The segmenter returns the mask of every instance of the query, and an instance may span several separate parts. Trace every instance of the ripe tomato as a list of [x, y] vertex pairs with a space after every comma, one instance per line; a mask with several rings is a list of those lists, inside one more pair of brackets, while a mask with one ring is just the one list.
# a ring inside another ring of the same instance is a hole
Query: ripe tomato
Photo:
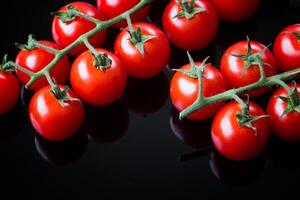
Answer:
[[[198, 78], [191, 78], [187, 75], [181, 72], [176, 72], [172, 78], [170, 88], [170, 96], [172, 103], [176, 109], [180, 112], [189, 106], [197, 99], [198, 89]], [[222, 92], [227, 89], [227, 85], [222, 75], [219, 70], [209, 64], [204, 70], [203, 79], [203, 95], [206, 97], [212, 96]], [[212, 104], [193, 113], [187, 119], [198, 120], [203, 120], [212, 117], [223, 104], [222, 101], [218, 103]], [[182, 70], [187, 70], [191, 68], [191, 64], [187, 64], [180, 68]], [[196, 66], [198, 66], [202, 63], [196, 61]]]
[[[171, 0], [164, 11], [163, 16], [163, 26], [166, 33], [169, 38], [174, 45], [182, 49], [187, 50], [194, 50], [201, 49], [208, 45], [215, 37], [217, 33], [218, 27], [218, 17], [214, 7], [213, 7], [211, 3], [206, 0], [195, 0], [195, 8], [203, 8], [206, 10], [196, 14], [191, 18], [189, 19], [184, 16], [175, 17], [182, 11], [182, 7], [178, 5], [175, 0]], [[190, 0], [187, 1], [190, 3]]]
[[[130, 9], [140, 2], [140, 0], [113, 0], [115, 1], [107, 0], [97, 0], [97, 4], [100, 11], [104, 16], [104, 19], [107, 20], [111, 19], [117, 16]], [[148, 15], [150, 8], [149, 4], [138, 11], [134, 13], [131, 17], [132, 22], [136, 22], [141, 21]], [[126, 20], [124, 20], [114, 25], [113, 27], [117, 28], [121, 28], [126, 26], [127, 25]]]
[[[279, 69], [283, 71], [288, 71], [293, 69], [300, 68], [300, 24], [296, 24], [289, 26], [280, 32], [280, 33], [277, 37], [274, 43], [273, 51], [277, 61]], [[291, 33], [295, 33], [299, 34], [298, 38], [294, 35]]]
[[147, 36], [153, 36], [155, 37], [149, 40], [144, 43], [144, 56], [138, 49], [130, 40], [130, 35], [127, 31], [128, 28], [122, 31], [116, 39], [114, 48], [116, 56], [119, 58], [126, 68], [128, 74], [136, 78], [149, 78], [154, 76], [160, 73], [168, 63], [170, 55], [170, 48], [168, 40], [164, 33], [160, 29], [153, 25], [148, 23], [136, 23], [132, 25], [135, 31], [138, 27], [141, 29], [142, 35]]
[[12, 109], [15, 105], [18, 100], [19, 97], [20, 89], [19, 83], [17, 79], [13, 74], [6, 72], [0, 70], [0, 115], [5, 113]]
[[[63, 48], [69, 45], [77, 39], [78, 37], [94, 28], [96, 26], [94, 23], [80, 17], [77, 17], [73, 20], [69, 22], [65, 23], [56, 16], [55, 16], [53, 20], [52, 27], [52, 33], [53, 37], [57, 44], [58, 44]], [[63, 12], [67, 11], [67, 6], [71, 5], [78, 9], [81, 12], [97, 19], [103, 20], [102, 15], [97, 8], [90, 4], [85, 2], [73, 2], [61, 8], [58, 12]], [[105, 30], [98, 33], [89, 39], [89, 42], [94, 46], [99, 47], [104, 41], [106, 34], [106, 30]], [[73, 49], [69, 54], [74, 56], [78, 55], [87, 49], [83, 43]]]
[[101, 54], [107, 54], [112, 63], [107, 69], [103, 71], [97, 68], [94, 64], [95, 59], [91, 52], [87, 51], [81, 54], [74, 62], [71, 69], [70, 76], [70, 81], [73, 89], [83, 100], [89, 104], [97, 106], [104, 106], [112, 103], [118, 99], [121, 95], [125, 88], [126, 83], [127, 79], [125, 67], [124, 67], [119, 59], [112, 53], [106, 50], [102, 49], [95, 49]]
[[[51, 86], [46, 86], [39, 90], [32, 98], [29, 105], [29, 116], [32, 124], [36, 131], [43, 137], [48, 140], [57, 142], [64, 140], [70, 137], [80, 128], [82, 123], [84, 119], [84, 107], [80, 101], [65, 101], [63, 106], [57, 99], [54, 94], [51, 90]], [[70, 88], [67, 93], [67, 95], [72, 98], [77, 98], [77, 96]], [[60, 86], [61, 90], [64, 87]]]
[[[18, 54], [16, 58], [16, 63], [21, 66], [33, 72], [37, 72], [41, 70], [49, 64], [54, 58], [54, 54], [51, 53], [43, 49], [37, 48], [31, 50], [21, 50]], [[68, 57], [65, 56], [51, 69], [50, 74], [57, 82], [63, 84], [68, 80], [69, 76], [69, 70], [70, 70]], [[49, 85], [45, 77], [41, 77], [30, 86], [29, 89], [35, 91], [39, 90], [43, 87]], [[16, 69], [17, 76], [21, 83], [25, 85], [30, 79], [28, 75], [21, 71]], [[59, 49], [58, 45], [52, 42], [46, 41], [38, 41], [42, 44], [51, 47], [55, 49]]]
[[[245, 126], [240, 126], [236, 114], [238, 112], [242, 112], [241, 106], [236, 102], [232, 101], [220, 109], [215, 116], [213, 121], [211, 130], [212, 140], [215, 147], [222, 155], [232, 160], [240, 161], [243, 160], [248, 160], [252, 159], [261, 153], [266, 146], [268, 142], [269, 136], [269, 118], [261, 118], [251, 123], [257, 129], [255, 134], [254, 130]], [[259, 106], [252, 102], [249, 102], [249, 114], [252, 116], [260, 116], [265, 114], [263, 110]]]
[[[248, 51], [248, 41], [241, 41], [234, 44], [227, 49], [223, 55], [221, 59], [221, 72], [231, 88], [236, 88], [240, 87], [254, 83], [260, 79], [260, 72], [258, 64], [253, 64], [246, 70], [244, 70], [246, 62], [240, 58], [231, 55], [233, 54], [238, 55], [247, 55]], [[264, 64], [263, 67], [265, 71], [265, 75], [268, 77], [277, 74], [278, 69], [277, 68], [277, 64], [271, 52], [267, 49], [262, 55], [261, 58], [262, 62], [266, 63], [269, 65]], [[255, 41], [251, 41], [251, 45], [253, 54], [264, 51], [265, 46]], [[258, 90], [249, 91], [249, 95], [252, 97], [257, 97], [261, 95], [266, 92], [267, 88], [257, 89]]]
[[[285, 97], [289, 97], [288, 93], [287, 93], [286, 89], [282, 88], [280, 88], [272, 95], [268, 103], [267, 110], [268, 115], [270, 115], [272, 132], [277, 136], [282, 139], [286, 141], [293, 142], [299, 142], [300, 140], [300, 113], [296, 111], [292, 111], [282, 115], [287, 107], [289, 105], [278, 97], [280, 96]], [[300, 84], [297, 84], [297, 88], [298, 94], [299, 95], [300, 88]], [[290, 85], [290, 89], [294, 90], [294, 86]]]
[[221, 19], [222, 19], [228, 22], [235, 23], [243, 21], [251, 17], [256, 11], [257, 10], [260, 3], [260, 0], [209, 0], [212, 2], [216, 9]]

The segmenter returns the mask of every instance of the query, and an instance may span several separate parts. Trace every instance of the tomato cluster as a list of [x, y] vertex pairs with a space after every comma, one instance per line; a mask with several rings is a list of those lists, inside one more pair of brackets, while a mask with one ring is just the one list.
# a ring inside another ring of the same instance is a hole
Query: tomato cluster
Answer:
[[[27, 89], [35, 92], [29, 104], [29, 114], [32, 125], [39, 134], [48, 140], [57, 142], [71, 137], [81, 126], [84, 120], [85, 111], [83, 102], [93, 106], [108, 106], [115, 102], [123, 95], [127, 82], [127, 75], [138, 79], [149, 79], [158, 75], [168, 64], [171, 52], [170, 43], [182, 50], [200, 50], [212, 43], [218, 33], [219, 19], [232, 23], [241, 22], [251, 17], [257, 10], [260, 0], [170, 0], [163, 13], [162, 20], [162, 30], [153, 24], [146, 22], [142, 22], [148, 14], [150, 5], [144, 7], [129, 17], [122, 21], [112, 26], [116, 28], [122, 28], [114, 43], [114, 53], [100, 47], [105, 42], [107, 30], [103, 30], [92, 35], [76, 46], [72, 45], [85, 34], [93, 30], [101, 20], [110, 20], [139, 4], [140, 0], [97, 0], [97, 6], [84, 2], [74, 2], [62, 7], [54, 16], [52, 26], [52, 33], [54, 42], [44, 40], [36, 41], [39, 45], [18, 45], [21, 49], [16, 58], [16, 77], [11, 73], [11, 69], [6, 67], [5, 60], [0, 68], [0, 114], [8, 112], [16, 103], [18, 99], [20, 88], [18, 81], [24, 85], [28, 83], [36, 73], [44, 72], [44, 75], [33, 82]], [[284, 71], [300, 68], [300, 24], [295, 24], [284, 29], [275, 40], [273, 52], [259, 42], [247, 40], [235, 43], [226, 50], [221, 59], [220, 70], [205, 61], [201, 62], [194, 62], [190, 56], [190, 63], [176, 70], [170, 84], [170, 98], [175, 108], [180, 112], [184, 110], [195, 102], [221, 93], [229, 89], [241, 87], [253, 84], [260, 80], [262, 75], [269, 77], [277, 74], [279, 70]], [[267, 117], [261, 107], [251, 101], [237, 100], [238, 96], [234, 98], [239, 102], [217, 102], [207, 105], [188, 116], [189, 120], [203, 120], [215, 116], [212, 124], [211, 133], [212, 141], [216, 149], [227, 158], [235, 160], [247, 160], [255, 157], [262, 152], [268, 142], [270, 128], [279, 137], [288, 141], [300, 141], [300, 134], [298, 126], [300, 119], [300, 101], [298, 95], [300, 85], [292, 84], [279, 89], [270, 99], [267, 109]], [[249, 91], [241, 96], [257, 97], [264, 94], [269, 88], [263, 88]], [[54, 52], [70, 48], [67, 55], [63, 54], [60, 58]], [[44, 69], [54, 60], [58, 59], [55, 65], [49, 70]], [[62, 86], [69, 80], [71, 88]], [[70, 63], [69, 56], [74, 56], [74, 62]], [[76, 16], [71, 11], [82, 13]]]

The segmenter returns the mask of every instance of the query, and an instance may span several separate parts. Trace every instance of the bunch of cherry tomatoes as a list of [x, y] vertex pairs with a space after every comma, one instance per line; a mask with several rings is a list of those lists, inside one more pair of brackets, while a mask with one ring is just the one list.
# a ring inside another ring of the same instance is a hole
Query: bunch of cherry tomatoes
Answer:
[[[112, 26], [116, 28], [122, 28], [115, 41], [113, 53], [99, 47], [105, 41], [106, 30], [96, 33], [93, 37], [89, 38], [87, 43], [78, 45], [70, 51], [69, 55], [76, 57], [74, 62], [70, 63], [68, 56], [63, 56], [49, 72], [50, 77], [55, 83], [59, 92], [53, 91], [53, 84], [49, 87], [47, 77], [41, 77], [27, 88], [35, 93], [29, 104], [29, 114], [32, 125], [40, 135], [48, 140], [56, 142], [64, 140], [70, 137], [80, 128], [84, 118], [84, 107], [82, 102], [95, 106], [106, 106], [116, 101], [122, 94], [125, 88], [128, 76], [143, 79], [154, 77], [162, 71], [168, 63], [170, 55], [170, 43], [183, 50], [201, 50], [213, 41], [218, 31], [219, 18], [232, 23], [240, 22], [252, 16], [259, 6], [259, 0], [170, 0], [164, 11], [162, 21], [164, 31], [150, 23], [142, 22], [149, 12], [150, 4], [144, 7], [132, 15], [131, 19], [124, 20]], [[300, 102], [298, 96], [300, 85], [296, 84], [289, 84], [290, 91], [285, 88], [280, 88], [270, 97], [266, 113], [256, 104], [250, 101], [246, 102], [248, 106], [249, 116], [268, 116], [259, 118], [250, 124], [254, 127], [240, 126], [237, 114], [243, 110], [238, 102], [232, 101], [225, 105], [221, 102], [212, 104], [195, 112], [187, 117], [191, 120], [200, 120], [207, 119], [215, 115], [211, 130], [213, 143], [217, 150], [226, 157], [233, 160], [247, 160], [256, 157], [267, 145], [270, 128], [278, 137], [291, 142], [300, 141]], [[203, 72], [202, 93], [206, 98], [223, 92], [228, 89], [241, 87], [257, 82], [261, 75], [259, 64], [262, 64], [266, 77], [276, 75], [279, 70], [283, 72], [295, 69], [300, 67], [300, 24], [295, 24], [286, 28], [279, 34], [274, 43], [272, 53], [268, 48], [259, 42], [247, 40], [237, 42], [227, 49], [221, 59], [220, 70], [213, 66], [204, 62], [195, 62], [196, 67], [205, 65]], [[97, 7], [85, 2], [73, 2], [61, 8], [53, 18], [52, 31], [54, 42], [43, 40], [37, 41], [41, 44], [56, 50], [60, 50], [70, 45], [80, 36], [95, 28], [96, 24], [83, 17], [76, 17], [67, 20], [65, 14], [71, 6], [87, 16], [100, 20], [108, 20], [121, 14], [138, 4], [141, 0], [97, 0]], [[191, 62], [177, 70], [172, 78], [170, 88], [170, 95], [172, 103], [178, 111], [182, 111], [192, 104], [198, 97], [198, 78], [190, 71], [193, 67]], [[17, 102], [20, 91], [19, 82], [26, 84], [30, 79], [29, 74], [17, 68], [15, 77], [11, 68], [5, 66], [6, 58], [0, 68], [0, 115], [8, 112]], [[54, 53], [44, 48], [31, 48], [27, 45], [17, 45], [21, 48], [14, 63], [33, 73], [42, 70], [56, 57]], [[246, 93], [252, 98], [263, 95], [269, 88], [262, 88]], [[72, 89], [62, 86], [69, 80]], [[98, 47], [92, 51], [92, 47]]]

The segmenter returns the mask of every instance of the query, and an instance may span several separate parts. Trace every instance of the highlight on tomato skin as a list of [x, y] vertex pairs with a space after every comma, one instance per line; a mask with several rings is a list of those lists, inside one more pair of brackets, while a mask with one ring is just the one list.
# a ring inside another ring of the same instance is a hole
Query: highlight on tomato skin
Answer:
[[[193, 104], [197, 98], [198, 92], [198, 78], [191, 78], [187, 75], [179, 71], [176, 71], [171, 80], [170, 87], [170, 95], [171, 101], [174, 107], [180, 112], [187, 108], [189, 106]], [[212, 65], [208, 65], [204, 70], [202, 87], [204, 97], [209, 97], [218, 94], [227, 90], [227, 84], [220, 71]], [[211, 118], [218, 110], [224, 103], [223, 102], [219, 102], [210, 105], [199, 110], [191, 114], [186, 118], [193, 120], [203, 120]], [[191, 67], [190, 63], [181, 67], [180, 70], [189, 70]], [[195, 62], [196, 66], [200, 66], [201, 62]]]
[[[104, 18], [104, 20], [108, 20], [113, 18], [119, 15], [128, 10], [136, 5], [141, 1], [139, 0], [113, 0], [115, 1], [107, 0], [97, 0], [97, 4], [99, 11], [103, 14]], [[147, 5], [130, 16], [133, 23], [134, 22], [138, 22], [143, 21], [148, 14], [149, 14], [150, 6], [151, 5]], [[122, 21], [117, 23], [112, 26], [115, 28], [123, 28], [127, 26], [126, 20], [122, 20]]]
[[[80, 100], [72, 100], [64, 101], [63, 105], [58, 100], [52, 91], [50, 86], [46, 86], [35, 93], [30, 102], [29, 107], [29, 117], [32, 125], [37, 132], [44, 138], [50, 141], [57, 142], [65, 140], [69, 138], [77, 132], [81, 126], [83, 122], [85, 114], [83, 105]], [[78, 96], [69, 88], [66, 95], [71, 98], [78, 98]], [[61, 90], [64, 87], [59, 86]]]
[[[228, 159], [238, 161], [243, 161], [250, 160], [260, 155], [267, 145], [269, 140], [270, 122], [269, 117], [264, 117], [252, 122], [253, 127], [255, 128], [256, 132], [251, 128], [245, 126], [241, 126], [238, 121], [237, 116], [237, 112], [242, 112], [241, 107], [236, 101], [232, 101], [223, 106], [216, 114], [213, 120], [211, 131], [211, 135], [214, 146], [218, 152], [219, 152]], [[264, 116], [265, 112], [256, 104], [252, 102], [249, 102], [249, 116]]]
[[[91, 30], [96, 26], [94, 23], [80, 17], [77, 17], [73, 20], [69, 22], [65, 23], [56, 16], [54, 16], [52, 24], [52, 34], [53, 38], [58, 45], [62, 48], [64, 48], [69, 45], [82, 35]], [[66, 5], [61, 8], [58, 12], [63, 12], [67, 11], [67, 6], [71, 5], [78, 9], [81, 12], [91, 17], [101, 20], [105, 19], [104, 18], [101, 13], [96, 7], [89, 3], [85, 2], [81, 2], [73, 2]], [[96, 46], [98, 47], [102, 45], [105, 39], [106, 35], [106, 29], [97, 33], [92, 37], [89, 40], [92, 46]], [[74, 48], [73, 48], [69, 54], [72, 56], [77, 56], [88, 49], [84, 44], [81, 44]]]
[[[43, 49], [39, 48], [35, 48], [31, 50], [20, 50], [16, 57], [16, 63], [26, 69], [32, 72], [38, 72], [44, 68], [54, 59], [55, 55]], [[59, 84], [63, 84], [69, 79], [70, 63], [68, 58], [69, 57], [65, 56], [61, 58], [61, 60], [50, 70], [50, 74], [55, 80]], [[28, 89], [35, 92], [43, 87], [48, 85], [47, 79], [43, 76], [34, 82]], [[25, 86], [30, 79], [29, 75], [26, 74], [20, 70], [16, 68], [16, 73], [19, 80]], [[43, 40], [37, 41], [42, 44], [55, 49], [60, 50], [60, 47], [56, 43], [49, 41]]]

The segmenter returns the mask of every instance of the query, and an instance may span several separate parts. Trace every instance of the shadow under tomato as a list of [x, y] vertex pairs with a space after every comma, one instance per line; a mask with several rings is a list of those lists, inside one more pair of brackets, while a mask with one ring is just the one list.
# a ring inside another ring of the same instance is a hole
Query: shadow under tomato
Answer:
[[94, 141], [95, 143], [104, 144], [110, 144], [115, 142], [119, 140], [123, 137], [127, 130], [129, 125], [129, 113], [123, 101], [120, 100], [110, 105], [105, 107], [86, 107], [86, 118], [84, 126], [88, 135], [90, 140]]
[[26, 115], [26, 113], [23, 108], [21, 104], [21, 102], [18, 102], [14, 108], [10, 111], [4, 114], [0, 115], [0, 139], [9, 139], [14, 137], [18, 135], [21, 131], [25, 121]]
[[174, 108], [172, 108], [170, 116], [170, 126], [173, 133], [179, 140], [185, 144], [194, 148], [200, 149], [204, 149], [210, 147], [211, 145], [211, 136], [210, 134], [211, 120], [200, 121], [184, 120], [180, 121], [178, 111]]
[[25, 86], [22, 86], [21, 88], [21, 92], [20, 94], [21, 98], [21, 102], [27, 112], [28, 108], [28, 107], [31, 99], [34, 94], [32, 91], [25, 89]]
[[124, 98], [128, 108], [132, 111], [136, 113], [145, 115], [153, 113], [159, 110], [164, 105], [168, 98], [169, 94], [169, 82], [167, 76], [163, 72], [152, 78], [143, 80], [139, 79], [129, 78], [124, 95]]
[[64, 141], [60, 142], [54, 142], [48, 141], [37, 134], [36, 133], [35, 139], [35, 143], [36, 149], [41, 158], [47, 162], [47, 163], [59, 166], [65, 165], [73, 163], [78, 160], [83, 156], [87, 149], [88, 142], [87, 135], [81, 130], [79, 130], [75, 135], [68, 139]]
[[230, 160], [224, 157], [219, 153], [215, 150], [212, 150], [210, 154], [210, 158], [209, 163], [211, 170], [215, 177], [222, 183], [226, 185], [235, 186], [243, 186], [248, 185], [256, 181], [260, 176], [261, 175], [265, 165], [265, 159], [264, 155], [260, 155], [260, 156], [252, 160], [239, 162]]

